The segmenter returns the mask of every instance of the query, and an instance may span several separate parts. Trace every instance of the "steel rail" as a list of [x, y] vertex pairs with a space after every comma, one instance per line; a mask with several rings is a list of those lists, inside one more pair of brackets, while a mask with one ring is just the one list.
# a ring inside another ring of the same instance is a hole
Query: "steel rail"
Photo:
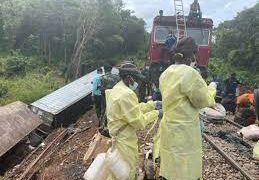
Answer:
[[225, 119], [226, 121], [227, 122], [234, 125], [235, 126], [241, 129], [241, 128], [245, 127], [231, 120], [227, 119]]
[[209, 137], [208, 135], [204, 134], [203, 135], [204, 139], [211, 144], [216, 151], [220, 154], [234, 167], [239, 171], [240, 171], [243, 176], [244, 176], [249, 180], [257, 180], [251, 176], [248, 172], [241, 167], [240, 167], [238, 163], [225, 153], [222, 149], [218, 147], [214, 141], [210, 138]]

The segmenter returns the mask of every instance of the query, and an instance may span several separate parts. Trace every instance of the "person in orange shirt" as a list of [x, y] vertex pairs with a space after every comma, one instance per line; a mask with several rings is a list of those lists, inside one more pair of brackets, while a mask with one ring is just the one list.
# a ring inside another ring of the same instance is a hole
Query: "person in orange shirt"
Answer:
[[251, 91], [247, 91], [244, 95], [243, 93], [242, 95], [237, 97], [237, 102], [236, 100], [237, 108], [237, 112], [235, 116], [234, 121], [240, 124], [246, 126], [250, 126], [248, 125], [254, 124], [256, 119], [254, 111], [254, 95]]

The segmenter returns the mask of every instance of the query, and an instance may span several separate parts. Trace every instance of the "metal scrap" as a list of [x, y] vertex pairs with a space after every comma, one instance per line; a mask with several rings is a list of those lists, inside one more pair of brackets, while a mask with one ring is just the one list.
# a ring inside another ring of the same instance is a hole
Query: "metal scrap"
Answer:
[[31, 112], [29, 108], [27, 108], [27, 105], [23, 103], [18, 101], [8, 105], [1, 107], [0, 108], [0, 157], [4, 154], [14, 146], [42, 123], [42, 121], [38, 116]]

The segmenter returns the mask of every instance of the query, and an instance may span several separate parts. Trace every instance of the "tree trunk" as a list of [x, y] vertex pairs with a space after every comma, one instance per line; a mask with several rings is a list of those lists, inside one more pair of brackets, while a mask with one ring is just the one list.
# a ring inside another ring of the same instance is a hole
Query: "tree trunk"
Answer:
[[48, 44], [48, 63], [50, 66], [51, 62], [51, 44], [49, 39]]

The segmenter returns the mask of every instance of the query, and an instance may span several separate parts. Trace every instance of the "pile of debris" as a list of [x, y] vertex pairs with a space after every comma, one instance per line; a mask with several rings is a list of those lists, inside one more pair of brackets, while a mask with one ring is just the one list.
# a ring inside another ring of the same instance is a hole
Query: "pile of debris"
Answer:
[[14, 169], [7, 172], [5, 176], [6, 179], [28, 179], [33, 177], [33, 179], [42, 179], [46, 180], [51, 179], [70, 180], [82, 178], [88, 166], [83, 162], [83, 158], [88, 148], [90, 143], [97, 131], [96, 125], [97, 119], [94, 112], [90, 111], [80, 118], [75, 125], [65, 129], [64, 128], [60, 128], [51, 133], [48, 137], [44, 142], [44, 146], [38, 148], [34, 151], [18, 165]]
[[23, 158], [31, 151], [29, 147], [32, 148], [31, 144], [35, 144], [35, 142], [41, 138], [34, 133], [36, 129], [41, 123], [42, 125], [42, 120], [38, 116], [31, 112], [27, 105], [21, 102], [17, 101], [8, 105], [0, 107], [0, 133], [1, 131], [0, 138], [0, 174], [2, 174], [11, 167], [22, 161]]

